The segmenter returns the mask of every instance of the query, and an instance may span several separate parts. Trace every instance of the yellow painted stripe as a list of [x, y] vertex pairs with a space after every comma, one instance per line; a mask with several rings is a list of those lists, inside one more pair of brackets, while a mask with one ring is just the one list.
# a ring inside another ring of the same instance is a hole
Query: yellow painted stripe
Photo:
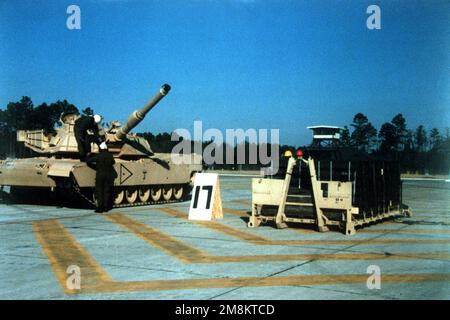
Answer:
[[432, 215], [413, 215], [412, 218], [427, 219], [448, 219], [446, 220], [439, 220], [441, 221], [448, 224], [450, 221], [450, 216]]
[[387, 233], [385, 232], [396, 234], [441, 234], [450, 233], [450, 229], [402, 229], [398, 230], [392, 229], [362, 229], [357, 231], [359, 233]]
[[176, 239], [147, 225], [133, 219], [125, 215], [118, 213], [104, 215], [104, 217], [113, 222], [128, 230], [150, 244], [179, 259], [186, 263], [203, 262], [207, 254]]
[[429, 215], [440, 215], [449, 216], [450, 214], [450, 212], [414, 212], [414, 214]]
[[428, 213], [423, 212], [425, 213], [413, 213], [414, 216], [418, 215], [423, 216], [435, 216], [450, 217], [450, 214], [448, 213], [436, 213], [426, 212]]
[[[193, 223], [225, 234], [257, 245], [348, 245], [365, 244], [374, 245], [397, 244], [446, 244], [450, 243], [450, 239], [381, 239], [359, 240], [353, 240], [349, 239], [341, 240], [313, 240], [309, 239], [301, 240], [272, 240], [243, 231], [214, 221], [206, 222], [201, 222], [189, 220]], [[177, 209], [167, 207], [165, 208], [157, 208], [161, 211], [178, 218], [188, 220], [188, 214]]]
[[[81, 290], [76, 293], [125, 292], [136, 291], [150, 291], [196, 289], [240, 287], [245, 286], [257, 287], [313, 285], [329, 285], [358, 284], [365, 285], [368, 275], [364, 274], [336, 275], [296, 275], [292, 276], [263, 278], [257, 277], [214, 278], [171, 280], [156, 280], [121, 282], [113, 281], [81, 245], [66, 230], [62, 224], [55, 220], [46, 220], [33, 222], [33, 229], [37, 238], [48, 258], [57, 278], [66, 293], [74, 293], [66, 288], [67, 275], [65, 271], [68, 265], [75, 264], [81, 268]], [[450, 274], [382, 274], [382, 283], [450, 282]], [[122, 218], [120, 214], [115, 214], [111, 221], [134, 225], [134, 222]], [[210, 257], [211, 260], [231, 259], [240, 263], [244, 257]], [[148, 235], [148, 229], [139, 229], [143, 236]], [[169, 240], [164, 233], [160, 239], [163, 242]], [[357, 256], [363, 258], [365, 254]], [[418, 258], [415, 253], [413, 258]], [[170, 246], [165, 250], [171, 250]], [[331, 257], [336, 255], [328, 255]]]
[[80, 292], [77, 290], [70, 290], [65, 283], [70, 275], [65, 272], [70, 265], [75, 265], [80, 268], [81, 290], [85, 291], [102, 283], [108, 283], [112, 281], [108, 275], [94, 259], [73, 237], [58, 220], [43, 220], [33, 222], [32, 227], [37, 239], [42, 247], [50, 262], [50, 264], [61, 286], [66, 293], [71, 293]]
[[267, 239], [245, 232], [235, 228], [229, 227], [225, 225], [219, 224], [213, 221], [198, 221], [188, 220], [188, 215], [182, 211], [172, 208], [166, 207], [168, 208], [158, 208], [158, 210], [175, 217], [190, 221], [194, 224], [200, 225], [213, 230], [221, 232], [228, 235], [242, 240], [247, 241], [254, 243], [263, 243], [267, 241]]
[[412, 259], [446, 259], [450, 257], [450, 253], [413, 253], [415, 254], [404, 253], [392, 255], [386, 255], [382, 253], [351, 253], [329, 254], [285, 254], [237, 256], [213, 256], [199, 250], [147, 225], [133, 219], [120, 213], [105, 215], [105, 217], [113, 222], [118, 224], [152, 245], [157, 247], [163, 250], [170, 255], [186, 263], [224, 263], [247, 262], [274, 261], [283, 261], [332, 260], [357, 260]]
[[298, 261], [321, 260], [387, 260], [385, 259], [394, 260], [405, 260], [428, 259], [440, 259], [445, 260], [450, 258], [450, 253], [400, 253], [389, 255], [374, 253], [340, 253], [336, 254], [332, 253], [333, 254], [301, 254], [279, 255], [262, 255], [240, 256], [211, 256], [207, 262], [223, 263], [242, 262], [280, 261]]
[[411, 219], [409, 220], [400, 220], [402, 221], [394, 220], [388, 220], [382, 223], [387, 224], [393, 224], [404, 225], [408, 223], [410, 224], [408, 225], [424, 225], [422, 226], [431, 225], [435, 225], [446, 226], [446, 227], [450, 226], [450, 221], [436, 220], [428, 220], [431, 218], [419, 218], [414, 220], [414, 217], [408, 219]]
[[248, 218], [251, 214], [251, 212], [247, 213], [247, 212], [230, 208], [223, 208], [224, 213], [227, 213], [235, 215], [240, 217], [244, 217]]
[[[244, 287], [277, 287], [315, 285], [334, 285], [357, 284], [365, 287], [368, 276], [367, 274], [349, 274], [345, 275], [297, 275], [281, 277], [249, 277], [227, 278], [197, 279], [173, 280], [159, 280], [119, 283], [120, 282], [109, 283], [97, 288], [97, 292], [119, 292], [142, 291], [178, 290], [195, 289], [221, 288]], [[381, 277], [382, 284], [416, 283], [427, 282], [450, 282], [450, 274], [383, 274]]]
[[250, 200], [238, 199], [236, 200], [231, 200], [230, 202], [241, 204], [247, 205], [250, 206], [252, 205], [252, 201]]

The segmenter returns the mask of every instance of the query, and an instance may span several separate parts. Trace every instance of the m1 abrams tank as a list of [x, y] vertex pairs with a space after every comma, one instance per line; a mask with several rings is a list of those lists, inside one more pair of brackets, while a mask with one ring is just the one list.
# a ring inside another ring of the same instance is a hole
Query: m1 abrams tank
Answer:
[[[202, 169], [202, 159], [200, 155], [194, 154], [173, 154], [153, 153], [147, 140], [129, 132], [143, 120], [145, 116], [170, 90], [170, 86], [165, 84], [153, 98], [142, 108], [133, 112], [124, 126], [116, 121], [111, 122], [109, 128], [101, 130], [100, 134], [104, 136], [109, 150], [114, 156], [116, 162], [115, 169], [117, 176], [114, 182], [114, 196], [113, 207], [180, 201], [184, 200], [190, 191], [194, 174]], [[21, 194], [25, 191], [51, 190], [55, 196], [79, 196], [95, 205], [95, 171], [80, 161], [77, 144], [74, 133], [74, 124], [79, 115], [71, 113], [62, 114], [60, 120], [62, 126], [56, 129], [56, 134], [46, 135], [43, 130], [21, 130], [17, 132], [17, 140], [24, 143], [26, 147], [41, 155], [40, 157], [6, 160], [0, 160], [0, 186], [11, 186], [11, 192]], [[93, 144], [92, 153], [98, 152], [98, 147]]]

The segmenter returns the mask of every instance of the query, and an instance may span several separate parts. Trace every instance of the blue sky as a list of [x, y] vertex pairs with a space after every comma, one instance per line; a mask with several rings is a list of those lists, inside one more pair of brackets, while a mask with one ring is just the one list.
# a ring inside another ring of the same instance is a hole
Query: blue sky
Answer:
[[[109, 120], [125, 120], [130, 112], [144, 104], [166, 82], [172, 85], [173, 90], [147, 117], [139, 129], [157, 133], [182, 128], [193, 131], [193, 120], [203, 120], [203, 128], [280, 128], [281, 143], [301, 145], [310, 142], [310, 134], [305, 126], [321, 124], [348, 126], [356, 112], [363, 112], [377, 128], [398, 113], [403, 113], [411, 129], [421, 124], [443, 130], [450, 125], [450, 1], [358, 1], [316, 0], [312, 1], [266, 0], [177, 0], [155, 1], [123, 0], [95, 0], [47, 1], [1, 0], [0, 5], [0, 108], [28, 94], [36, 104], [66, 99], [81, 109], [89, 106]], [[367, 7], [373, 3], [381, 7], [381, 30], [366, 29]], [[67, 6], [77, 4], [81, 10], [81, 30], [66, 29]]]

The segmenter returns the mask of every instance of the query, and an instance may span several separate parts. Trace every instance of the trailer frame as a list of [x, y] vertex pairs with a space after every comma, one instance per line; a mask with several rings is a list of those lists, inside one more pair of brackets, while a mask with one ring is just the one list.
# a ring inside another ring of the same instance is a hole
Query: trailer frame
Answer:
[[[395, 216], [411, 216], [411, 209], [404, 204], [388, 205], [383, 212], [369, 215], [360, 215], [360, 208], [353, 206], [354, 191], [355, 185], [351, 182], [318, 180], [314, 160], [310, 157], [306, 160], [301, 157], [296, 160], [292, 155], [289, 159], [284, 180], [278, 179], [252, 178], [252, 213], [248, 223], [248, 227], [257, 227], [262, 223], [274, 221], [277, 228], [282, 229], [288, 227], [288, 223], [314, 224], [320, 232], [329, 231], [329, 226], [337, 226], [348, 235], [355, 235], [357, 226], [363, 226]], [[311, 202], [301, 201], [306, 196], [289, 194], [289, 188], [294, 167], [301, 164], [302, 161], [309, 169], [311, 184]], [[287, 217], [286, 212], [286, 206], [313, 207], [314, 218], [296, 217]], [[262, 206], [278, 206], [276, 215], [264, 215]], [[340, 219], [332, 219], [327, 213], [339, 214]], [[300, 201], [288, 202], [288, 197], [295, 197]]]

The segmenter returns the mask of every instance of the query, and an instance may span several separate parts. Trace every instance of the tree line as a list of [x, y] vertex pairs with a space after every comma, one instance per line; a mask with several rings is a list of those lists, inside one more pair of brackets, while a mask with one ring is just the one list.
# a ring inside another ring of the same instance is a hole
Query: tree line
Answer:
[[[55, 132], [55, 127], [59, 126], [59, 120], [62, 113], [67, 112], [71, 112], [80, 113], [77, 107], [66, 100], [59, 100], [53, 103], [43, 103], [37, 106], [34, 105], [30, 97], [24, 96], [19, 101], [8, 103], [5, 109], [0, 111], [0, 158], [4, 159], [8, 157], [12, 158], [26, 156], [31, 154], [28, 150], [24, 149], [22, 145], [16, 141], [16, 136], [17, 130], [34, 130], [43, 129], [46, 134]], [[87, 114], [92, 115], [93, 111], [90, 107], [82, 110], [81, 114]]]
[[344, 126], [341, 139], [341, 144], [346, 147], [353, 147], [370, 154], [387, 156], [399, 160], [403, 172], [419, 173], [424, 174], [428, 173], [435, 174], [448, 174], [450, 167], [450, 135], [449, 128], [446, 128], [445, 134], [440, 132], [438, 128], [431, 128], [428, 132], [422, 124], [414, 129], [408, 129], [406, 120], [402, 114], [395, 115], [390, 122], [386, 122], [382, 124], [379, 130], [374, 127], [365, 115], [361, 113], [356, 113], [350, 126]]
[[[443, 134], [436, 128], [432, 128], [428, 131], [422, 124], [414, 129], [407, 128], [406, 120], [402, 114], [398, 114], [389, 122], [383, 123], [378, 131], [365, 115], [358, 112], [349, 126], [344, 126], [342, 131], [340, 144], [345, 147], [351, 147], [370, 154], [390, 156], [400, 161], [402, 171], [415, 173], [448, 174], [450, 167], [450, 143], [449, 128]], [[32, 156], [29, 150], [24, 149], [22, 145], [16, 142], [16, 130], [29, 130], [42, 129], [47, 133], [52, 133], [59, 124], [60, 115], [64, 112], [73, 112], [92, 116], [95, 112], [90, 108], [86, 108], [80, 111], [77, 107], [66, 100], [59, 100], [53, 103], [45, 103], [35, 106], [29, 97], [24, 96], [19, 101], [8, 103], [5, 109], [0, 109], [0, 158]], [[170, 152], [178, 142], [171, 140], [171, 134], [166, 132], [154, 135], [150, 132], [137, 133], [146, 139], [150, 144], [154, 152]], [[261, 165], [248, 163], [238, 166], [228, 165], [224, 163], [216, 166], [216, 168], [237, 169], [258, 169]], [[236, 158], [238, 145], [232, 146], [221, 146], [224, 160], [231, 147]], [[295, 150], [297, 146], [283, 145], [280, 149], [280, 156], [286, 149]], [[214, 141], [202, 142], [202, 150]], [[246, 153], [251, 147], [250, 143], [244, 141]], [[194, 144], [199, 142], [190, 142]]]

